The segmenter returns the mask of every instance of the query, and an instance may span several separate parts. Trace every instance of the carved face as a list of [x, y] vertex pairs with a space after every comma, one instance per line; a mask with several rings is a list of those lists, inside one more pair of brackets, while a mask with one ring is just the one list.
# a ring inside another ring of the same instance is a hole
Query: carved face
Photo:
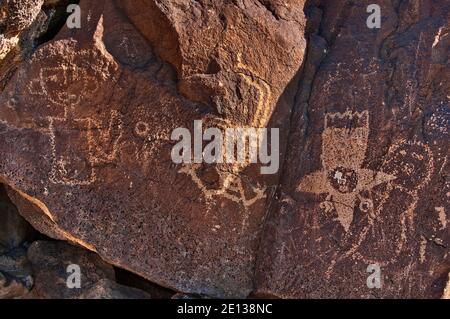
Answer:
[[87, 74], [87, 72], [81, 68], [74, 65], [70, 65], [62, 68], [45, 68], [40, 71], [40, 80], [41, 90], [47, 93], [50, 100], [56, 104], [67, 105], [78, 105], [84, 96], [88, 97], [93, 95], [98, 89], [97, 83], [95, 79]]
[[[105, 104], [110, 96], [110, 83], [116, 83], [119, 75], [118, 65], [113, 61], [106, 58], [98, 51], [87, 51], [77, 47], [77, 42], [63, 43], [70, 48], [57, 55], [53, 52], [61, 49], [61, 43], [55, 41], [54, 48], [46, 47], [36, 51], [27, 70], [22, 71], [19, 75], [24, 77], [21, 82], [20, 89], [27, 90], [29, 94], [25, 94], [27, 106], [26, 113], [35, 118], [40, 118], [43, 113], [48, 117], [63, 117], [84, 118], [94, 116], [99, 110], [92, 106]], [[104, 109], [109, 110], [112, 105], [106, 105]], [[93, 60], [98, 61], [94, 64], [89, 62]], [[46, 112], [41, 112], [44, 107]], [[45, 67], [42, 67], [44, 61]]]

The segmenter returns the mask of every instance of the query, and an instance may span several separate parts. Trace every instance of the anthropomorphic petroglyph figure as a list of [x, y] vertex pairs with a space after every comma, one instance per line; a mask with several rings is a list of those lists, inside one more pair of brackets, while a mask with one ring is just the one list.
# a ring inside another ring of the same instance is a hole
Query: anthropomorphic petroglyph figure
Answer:
[[31, 80], [28, 86], [29, 93], [40, 99], [44, 99], [45, 105], [51, 109], [51, 115], [45, 118], [48, 124], [48, 133], [50, 141], [50, 154], [52, 167], [49, 178], [53, 183], [71, 186], [80, 185], [88, 185], [96, 181], [96, 167], [111, 163], [116, 159], [118, 151], [118, 144], [122, 134], [122, 123], [120, 114], [116, 111], [108, 109], [106, 116], [84, 114], [88, 107], [87, 103], [94, 103], [99, 90], [99, 79], [104, 77], [107, 70], [97, 66], [91, 66], [85, 62], [83, 50], [58, 62], [58, 66], [42, 68], [38, 71], [39, 77]]
[[109, 117], [105, 120], [90, 118], [73, 118], [69, 116], [65, 118], [49, 117], [50, 127], [49, 125], [52, 156], [52, 170], [50, 174], [50, 179], [53, 183], [71, 186], [80, 185], [88, 185], [96, 181], [96, 167], [111, 163], [117, 158], [119, 141], [122, 135], [122, 123], [119, 113], [115, 111], [111, 111]]
[[433, 155], [428, 145], [415, 141], [408, 141], [403, 139], [394, 143], [388, 150], [380, 170], [397, 177], [385, 184], [383, 188], [373, 190], [372, 195], [375, 203], [372, 217], [367, 219], [361, 218], [352, 233], [345, 237], [341, 244], [346, 248], [347, 252], [336, 257], [335, 262], [329, 269], [329, 274], [338, 262], [350, 259], [359, 260], [367, 264], [377, 263], [383, 267], [402, 259], [399, 257], [403, 254], [407, 263], [423, 263], [426, 258], [426, 241], [417, 239], [414, 235], [415, 227], [414, 215], [419, 198], [420, 192], [429, 182], [434, 169]]
[[67, 62], [59, 67], [42, 68], [39, 73], [39, 78], [32, 80], [29, 86], [29, 90], [32, 95], [38, 95], [44, 97], [54, 104], [65, 108], [70, 107], [74, 107], [80, 104], [82, 98], [93, 97], [98, 90], [98, 81], [84, 69], [71, 62]]

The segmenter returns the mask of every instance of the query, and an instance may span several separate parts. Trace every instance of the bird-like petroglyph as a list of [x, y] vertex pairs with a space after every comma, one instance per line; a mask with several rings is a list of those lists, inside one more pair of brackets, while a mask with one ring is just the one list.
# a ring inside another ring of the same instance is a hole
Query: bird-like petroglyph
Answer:
[[[364, 198], [361, 193], [370, 190], [378, 185], [394, 180], [396, 176], [391, 174], [375, 171], [362, 167], [366, 154], [369, 132], [369, 111], [357, 112], [348, 111], [344, 113], [334, 113], [326, 115], [324, 132], [322, 134], [322, 153], [321, 157], [322, 169], [303, 178], [298, 186], [298, 191], [317, 194], [327, 194], [326, 200], [320, 206], [327, 212], [336, 209], [338, 220], [347, 233], [352, 223], [355, 206], [358, 199], [360, 210], [369, 214], [373, 209], [373, 201], [369, 198]], [[348, 127], [350, 123], [355, 123], [355, 127]]]
[[[434, 169], [434, 163], [433, 154], [428, 145], [418, 141], [408, 141], [402, 138], [391, 146], [381, 167], [383, 171], [396, 176], [396, 179], [387, 183], [386, 188], [379, 196], [378, 203], [373, 215], [359, 233], [353, 236], [351, 248], [340, 259], [344, 259], [349, 257], [360, 260], [366, 263], [377, 263], [384, 266], [396, 261], [405, 248], [408, 240], [415, 240], [410, 237], [415, 228], [414, 215], [419, 199], [420, 191], [430, 182]], [[422, 241], [417, 252], [418, 256], [413, 256], [410, 251], [408, 255], [412, 258], [424, 263], [426, 251], [426, 242]], [[393, 217], [397, 221], [398, 225], [388, 225], [393, 222], [383, 215], [386, 210], [397, 210], [397, 214]], [[384, 235], [383, 227], [390, 227], [392, 242], [380, 240]], [[393, 194], [402, 199], [401, 203], [397, 202], [392, 196]], [[385, 255], [384, 259], [377, 256], [377, 250]]]

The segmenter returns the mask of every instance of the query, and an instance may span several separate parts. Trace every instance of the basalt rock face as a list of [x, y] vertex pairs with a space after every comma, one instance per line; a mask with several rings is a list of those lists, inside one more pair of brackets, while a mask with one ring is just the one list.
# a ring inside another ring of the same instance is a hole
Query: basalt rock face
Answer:
[[65, 21], [67, 5], [74, 2], [73, 0], [0, 0], [0, 87], [2, 90], [22, 61], [28, 59], [36, 47], [50, 38], [61, 23]]
[[[65, 242], [50, 240], [36, 231], [19, 215], [18, 210], [7, 196], [4, 187], [0, 185], [0, 299], [98, 299], [129, 299], [170, 298], [174, 293], [168, 289], [163, 289], [124, 270], [120, 270], [105, 262], [96, 254], [76, 245], [71, 245]], [[26, 215], [30, 220], [39, 221], [35, 216], [39, 216], [39, 212], [28, 206], [32, 205], [23, 199], [18, 201], [26, 204], [18, 208], [26, 214], [33, 212], [33, 215]]]
[[[34, 285], [32, 291], [24, 298], [55, 299], [149, 299], [150, 295], [140, 290], [123, 286], [115, 282], [115, 273], [113, 267], [102, 260], [95, 254], [79, 247], [75, 247], [62, 242], [35, 241], [28, 249], [27, 256], [33, 270]], [[69, 276], [75, 274], [76, 270], [80, 272], [80, 278], [78, 284], [76, 279]], [[70, 268], [74, 266], [78, 268]]]
[[[256, 289], [259, 293], [293, 298], [306, 297], [369, 297], [439, 298], [444, 290], [450, 265], [449, 244], [449, 152], [449, 44], [450, 5], [448, 1], [376, 1], [382, 9], [382, 21], [380, 30], [366, 30], [366, 7], [374, 1], [333, 1], [311, 6], [310, 11], [322, 17], [320, 27], [311, 35], [307, 60], [315, 62], [311, 67], [310, 89], [299, 98], [293, 118], [289, 152], [279, 190], [277, 204], [266, 225], [258, 265]], [[374, 270], [378, 266], [381, 274], [381, 289], [367, 289], [366, 279]]]
[[[368, 1], [350, 1], [206, 0], [202, 1], [166, 0], [81, 0], [81, 29], [63, 27], [53, 40], [26, 46], [29, 58], [7, 73], [0, 69], [5, 84], [0, 96], [0, 177], [20, 212], [35, 228], [53, 238], [67, 240], [97, 253], [103, 260], [186, 295], [229, 297], [263, 296], [284, 297], [441, 297], [449, 272], [448, 194], [449, 56], [449, 4], [445, 1], [377, 1], [382, 9], [381, 29], [369, 29], [366, 24]], [[260, 165], [204, 164], [176, 164], [171, 160], [172, 132], [181, 126], [193, 130], [194, 120], [202, 120], [204, 127], [257, 127], [280, 128], [280, 168], [277, 174], [260, 175]], [[80, 297], [122, 296], [107, 278]], [[367, 288], [368, 265], [380, 265], [382, 289]], [[51, 2], [28, 1], [44, 8]], [[12, 54], [9, 50], [1, 65], [7, 65]], [[27, 10], [33, 22], [37, 16]]]

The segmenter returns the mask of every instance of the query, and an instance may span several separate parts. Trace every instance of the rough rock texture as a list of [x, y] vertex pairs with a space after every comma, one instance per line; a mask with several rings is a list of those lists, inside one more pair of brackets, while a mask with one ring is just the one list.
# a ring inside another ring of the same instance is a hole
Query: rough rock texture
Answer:
[[66, 9], [67, 5], [77, 1], [69, 0], [0, 0], [0, 89], [4, 87], [14, 73], [21, 62], [28, 59], [36, 47], [52, 37], [55, 29], [59, 29], [60, 25], [64, 23], [67, 16]]
[[[450, 115], [449, 104], [450, 81], [449, 48], [450, 3], [446, 1], [386, 1], [376, 1], [382, 8], [382, 26], [380, 30], [365, 29], [366, 7], [374, 1], [322, 1], [309, 9], [322, 17], [319, 28], [311, 31], [307, 61], [314, 62], [306, 77], [311, 86], [299, 97], [293, 118], [289, 152], [277, 198], [277, 204], [267, 222], [258, 264], [256, 290], [259, 294], [283, 297], [367, 297], [440, 298], [447, 280], [450, 267], [449, 197], [450, 193], [448, 152]], [[379, 264], [382, 277], [382, 289], [368, 289], [366, 285], [367, 267], [371, 264]]]
[[0, 273], [0, 299], [12, 299], [20, 297], [28, 293], [28, 291], [24, 285], [20, 282], [13, 278], [12, 279], [7, 277], [1, 271]]
[[[33, 239], [34, 231], [26, 220], [20, 215], [15, 206], [11, 203], [3, 186], [0, 184], [0, 221], [1, 219], [0, 228], [0, 246], [5, 250], [11, 249], [19, 246], [19, 245], [27, 240]], [[0, 249], [0, 253], [2, 253], [2, 249]]]
[[18, 298], [28, 293], [33, 284], [33, 279], [31, 275], [31, 269], [26, 256], [26, 251], [27, 242], [34, 239], [37, 234], [23, 217], [19, 213], [17, 209], [9, 199], [3, 186], [0, 184], [0, 299], [11, 298]]
[[33, 286], [34, 282], [32, 275], [31, 265], [26, 257], [26, 247], [17, 247], [0, 253], [0, 299], [22, 298], [29, 293]]
[[[288, 87], [301, 65], [305, 47], [303, 5], [301, 1], [290, 3], [291, 10], [280, 8], [279, 18], [259, 2], [203, 1], [187, 7], [184, 1], [161, 1], [156, 5], [151, 1], [81, 1], [83, 27], [79, 30], [62, 30], [56, 39], [38, 48], [30, 60], [22, 65], [1, 95], [0, 147], [4, 152], [0, 168], [6, 183], [39, 208], [54, 224], [46, 233], [64, 233], [71, 240], [99, 253], [105, 260], [139, 274], [161, 285], [188, 292], [222, 296], [246, 296], [251, 292], [255, 256], [266, 211], [266, 202], [278, 177], [261, 178], [257, 165], [246, 167], [177, 166], [172, 163], [170, 134], [176, 127], [192, 127], [194, 120], [204, 119], [205, 126], [283, 126], [282, 141], [287, 139], [288, 127], [283, 125], [289, 118], [295, 91]], [[198, 32], [208, 26], [208, 32]]]
[[80, 296], [79, 299], [150, 299], [150, 295], [140, 290], [120, 285], [113, 281], [107, 279], [103, 279], [98, 282], [91, 288]]
[[[78, 298], [85, 293], [89, 293], [102, 279], [114, 280], [114, 272], [113, 267], [104, 262], [97, 255], [82, 248], [72, 246], [62, 242], [36, 241], [29, 247], [27, 255], [32, 266], [35, 283], [32, 293], [32, 297], [43, 298], [71, 299]], [[68, 278], [72, 271], [66, 271], [70, 265], [79, 265], [81, 276], [81, 288], [68, 289], [67, 284]]]
[[[187, 294], [229, 297], [262, 296], [287, 297], [442, 297], [450, 268], [448, 219], [449, 74], [449, 4], [447, 0], [424, 1], [379, 0], [383, 18], [379, 31], [366, 28], [367, 7], [372, 1], [337, 1], [219, 0], [188, 1], [180, 0], [81, 0], [82, 29], [62, 29], [54, 39], [36, 47], [31, 45], [32, 56], [9, 73], [0, 68], [5, 86], [0, 95], [0, 176], [23, 216], [37, 229], [55, 238], [69, 240], [97, 253], [103, 260], [129, 270], [156, 283]], [[205, 126], [232, 127], [280, 127], [280, 173], [262, 177], [258, 165], [175, 165], [171, 159], [171, 132], [178, 127], [192, 128], [194, 120], [203, 120]], [[383, 278], [383, 289], [369, 289], [366, 284], [368, 264], [380, 264]], [[86, 294], [95, 297], [98, 291], [109, 293], [108, 281]]]
[[[166, 298], [174, 295], [169, 291], [163, 290], [122, 270], [116, 269], [106, 263], [97, 255], [82, 248], [73, 246], [61, 241], [48, 241], [38, 240], [44, 236], [36, 232], [19, 214], [17, 209], [6, 195], [5, 190], [1, 186], [0, 191], [0, 299], [23, 298], [48, 298], [113, 299], [148, 299], [154, 296], [144, 291], [150, 291], [158, 298], [162, 293]], [[67, 284], [74, 270], [67, 267], [79, 266], [80, 276], [80, 287], [75, 289], [68, 288]], [[28, 211], [23, 199], [24, 206], [20, 208], [22, 213]], [[32, 211], [38, 216], [38, 211], [34, 207]]]
[[[35, 282], [32, 292], [25, 298], [64, 299], [149, 299], [150, 295], [138, 289], [123, 286], [115, 282], [115, 275], [113, 267], [103, 261], [97, 255], [82, 248], [72, 246], [62, 242], [37, 241], [32, 244], [28, 250], [28, 259], [30, 260]], [[72, 270], [68, 271], [69, 265], [78, 265], [81, 273], [80, 282], [80, 288], [68, 289], [67, 282]]]
[[150, 299], [169, 299], [173, 297], [176, 293], [175, 291], [159, 286], [158, 285], [130, 272], [116, 267], [115, 270], [115, 274], [116, 282], [123, 286], [134, 288], [145, 292], [152, 297]]

